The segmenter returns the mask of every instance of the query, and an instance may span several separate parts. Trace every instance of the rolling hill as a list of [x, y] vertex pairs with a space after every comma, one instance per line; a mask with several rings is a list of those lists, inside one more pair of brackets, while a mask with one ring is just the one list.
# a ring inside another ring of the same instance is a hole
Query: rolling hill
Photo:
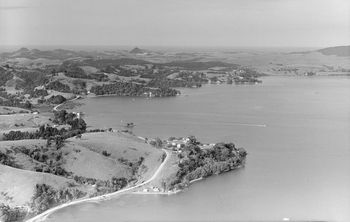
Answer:
[[334, 55], [343, 57], [347, 57], [350, 56], [350, 45], [348, 46], [341, 46], [331, 47], [325, 48], [318, 50], [317, 51], [325, 55]]

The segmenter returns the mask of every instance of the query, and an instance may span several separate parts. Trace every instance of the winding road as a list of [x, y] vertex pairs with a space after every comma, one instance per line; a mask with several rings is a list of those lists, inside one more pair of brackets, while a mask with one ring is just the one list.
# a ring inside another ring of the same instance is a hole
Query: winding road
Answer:
[[166, 158], [164, 160], [160, 165], [156, 171], [152, 176], [152, 177], [145, 181], [141, 183], [134, 186], [123, 189], [112, 193], [106, 194], [103, 195], [90, 198], [76, 200], [68, 203], [66, 203], [50, 209], [26, 221], [27, 222], [35, 222], [44, 221], [47, 217], [53, 213], [58, 210], [69, 206], [78, 204], [86, 202], [92, 202], [110, 199], [119, 195], [127, 192], [147, 184], [149, 183], [156, 178], [170, 157], [170, 154], [168, 150], [162, 149], [166, 154]]
[[76, 97], [70, 100], [68, 100], [55, 106], [53, 109], [55, 111], [59, 111], [57, 110], [58, 108], [58, 107], [64, 104], [69, 101], [73, 101], [79, 99], [80, 97], [81, 96], [76, 96]]

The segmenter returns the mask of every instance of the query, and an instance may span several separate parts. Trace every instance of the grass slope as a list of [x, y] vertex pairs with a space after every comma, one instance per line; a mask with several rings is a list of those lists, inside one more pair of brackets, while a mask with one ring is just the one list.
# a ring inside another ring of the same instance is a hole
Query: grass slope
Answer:
[[106, 151], [112, 155], [108, 157], [114, 161], [120, 162], [119, 160], [121, 157], [128, 160], [132, 162], [137, 161], [140, 157], [144, 157], [145, 159], [144, 163], [145, 167], [142, 173], [142, 178], [146, 178], [153, 174], [153, 173], [161, 163], [161, 156], [163, 152], [160, 150], [155, 148], [134, 136], [116, 132], [102, 132], [100, 133], [88, 133], [83, 135], [81, 139], [77, 139], [73, 138], [68, 140], [70, 142], [74, 142], [74, 144], [84, 147], [92, 151], [101, 155], [103, 151]]
[[62, 188], [67, 186], [69, 182], [73, 183], [73, 181], [65, 178], [49, 174], [44, 173], [40, 173], [24, 170], [14, 168], [2, 165], [0, 165], [0, 202], [8, 205], [12, 207], [19, 206], [28, 206], [29, 202], [34, 194], [34, 188], [36, 184], [44, 183], [49, 185], [55, 188]]

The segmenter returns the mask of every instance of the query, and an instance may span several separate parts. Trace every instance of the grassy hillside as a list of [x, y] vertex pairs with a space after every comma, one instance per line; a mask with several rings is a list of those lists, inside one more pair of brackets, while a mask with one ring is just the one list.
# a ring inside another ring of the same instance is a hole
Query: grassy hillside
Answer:
[[[144, 167], [139, 170], [143, 172], [137, 172], [138, 177], [142, 174], [141, 178], [145, 178], [153, 174], [154, 170], [161, 164], [161, 157], [163, 152], [160, 150], [155, 148], [141, 140], [131, 135], [124, 134], [116, 132], [102, 132], [100, 133], [88, 133], [83, 135], [81, 139], [72, 138], [67, 140], [67, 144], [74, 144], [77, 146], [83, 147], [101, 156], [103, 156], [102, 152], [105, 151], [111, 156], [108, 156], [108, 160], [114, 161], [115, 167], [119, 166], [120, 171], [125, 170], [124, 175], [132, 173], [132, 168], [127, 164], [134, 163], [142, 157], [146, 158], [143, 163]], [[108, 174], [108, 170], [105, 171], [101, 170], [102, 173]]]
[[[35, 171], [52, 167], [60, 167], [69, 173], [68, 179], [76, 176], [80, 176], [88, 178], [93, 178], [101, 180], [108, 180], [114, 177], [124, 177], [130, 180], [134, 178], [138, 179], [149, 176], [160, 164], [162, 151], [155, 148], [132, 136], [126, 135], [120, 133], [104, 132], [99, 133], [84, 133], [81, 139], [73, 138], [68, 139], [59, 150], [53, 145], [47, 146], [47, 140], [33, 140], [5, 141], [1, 142], [0, 152], [7, 153], [12, 158], [15, 165], [19, 168], [24, 170]], [[144, 158], [142, 165], [135, 173], [134, 164], [139, 161], [141, 157]]]
[[[16, 218], [25, 215], [27, 209], [36, 214], [56, 205], [78, 198], [99, 195], [118, 190], [128, 185], [146, 180], [152, 176], [162, 162], [162, 151], [131, 135], [115, 132], [99, 132], [97, 133], [86, 133], [80, 138], [69, 138], [59, 147], [52, 140], [49, 144], [47, 140], [39, 139], [4, 141], [0, 141], [0, 220], [10, 221], [9, 218]], [[5, 212], [6, 206], [11, 209], [10, 214]], [[19, 214], [16, 210], [21, 209]]]
[[[4, 112], [0, 116], [0, 141], [2, 140], [3, 134], [3, 133], [7, 133], [12, 130], [19, 131], [25, 131], [32, 132], [36, 131], [39, 125], [44, 125], [42, 124], [50, 123], [49, 118], [53, 115], [36, 115], [32, 113], [18, 113], [18, 112], [29, 112], [28, 110], [24, 110], [19, 108], [13, 108], [15, 107], [8, 108], [1, 106], [0, 107], [0, 111]], [[9, 115], [5, 113], [8, 112], [17, 112], [17, 113], [18, 114], [11, 114]]]
[[68, 183], [74, 183], [74, 181], [61, 177], [49, 174], [40, 173], [24, 170], [18, 169], [3, 165], [0, 165], [0, 189], [1, 187], [0, 196], [0, 202], [12, 207], [19, 206], [28, 206], [31, 199], [34, 194], [35, 189], [34, 188], [36, 184], [44, 183], [58, 189], [68, 186]]

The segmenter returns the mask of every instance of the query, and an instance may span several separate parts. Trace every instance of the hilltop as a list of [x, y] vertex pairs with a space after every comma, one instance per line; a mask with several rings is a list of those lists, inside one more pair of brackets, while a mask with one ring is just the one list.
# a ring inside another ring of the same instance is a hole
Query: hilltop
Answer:
[[342, 57], [346, 57], [350, 56], [350, 45], [348, 46], [341, 46], [331, 47], [325, 48], [318, 50], [317, 51], [325, 55], [334, 55]]
[[142, 54], [147, 53], [147, 51], [143, 49], [141, 49], [137, 47], [136, 47], [130, 51], [130, 53], [135, 54]]

